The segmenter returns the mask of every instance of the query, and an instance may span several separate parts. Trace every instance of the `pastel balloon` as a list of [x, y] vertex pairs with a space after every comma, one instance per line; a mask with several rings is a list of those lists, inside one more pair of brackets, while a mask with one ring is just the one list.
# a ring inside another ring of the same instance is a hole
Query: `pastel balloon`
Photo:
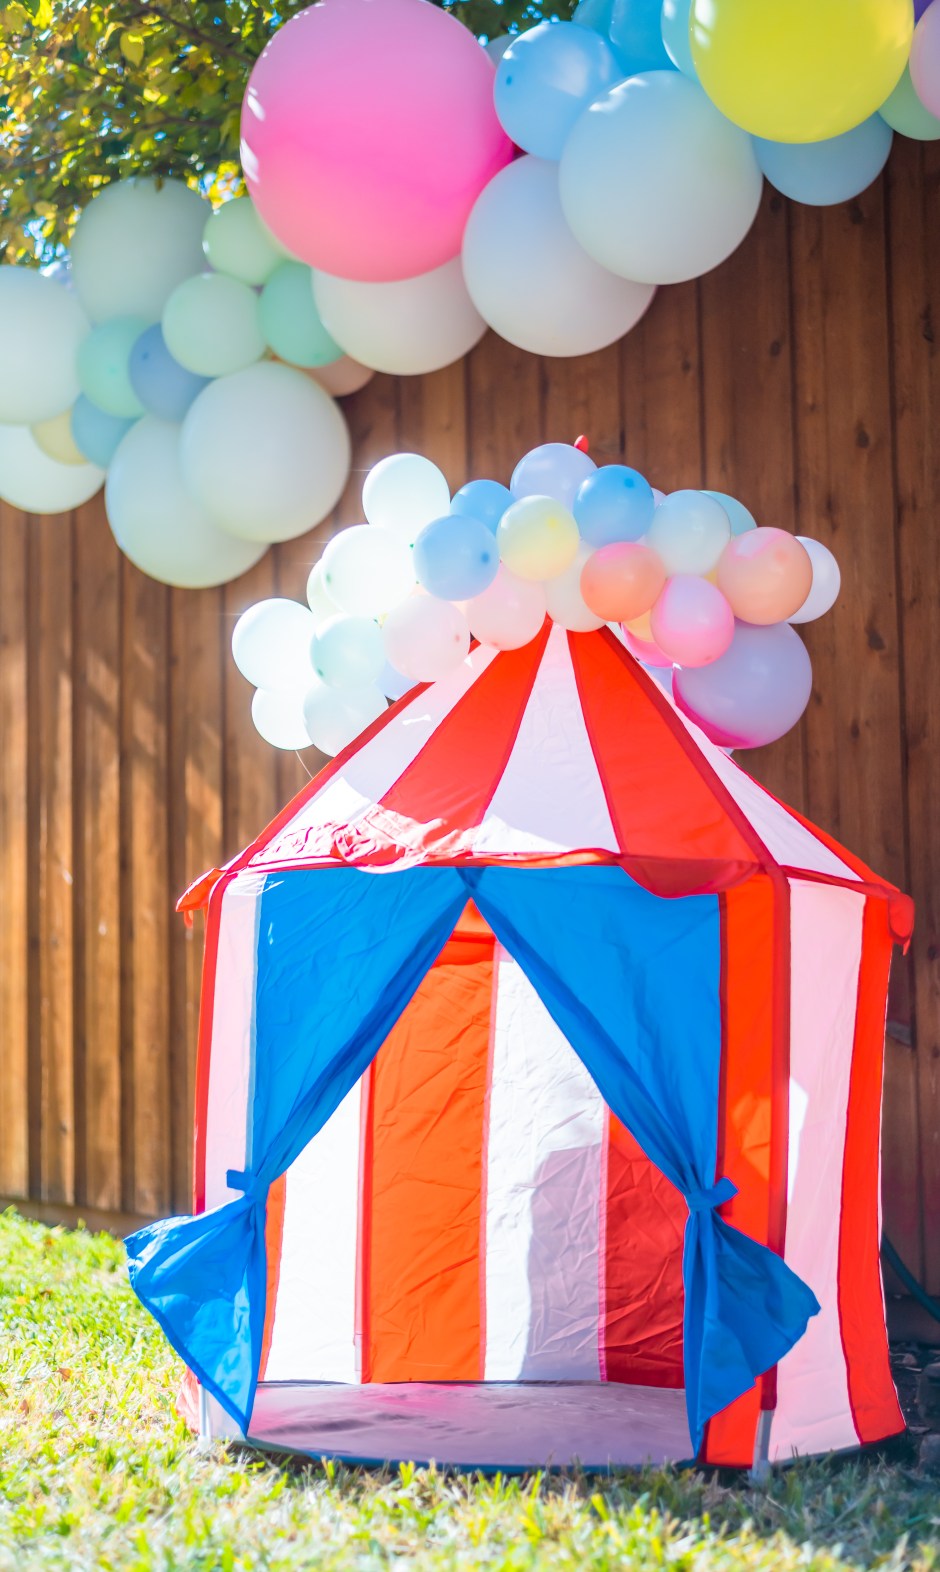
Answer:
[[653, 285], [695, 278], [715, 267], [735, 250], [750, 229], [758, 209], [763, 181], [750, 138], [722, 116], [699, 86], [671, 69], [634, 76], [614, 87], [585, 110], [570, 134], [559, 166], [560, 196], [564, 215], [577, 241], [601, 266], [624, 277]]
[[316, 271], [313, 278], [314, 302], [325, 329], [345, 353], [376, 370], [397, 375], [419, 375], [434, 371], [462, 358], [479, 340], [487, 328], [467, 292], [459, 257], [431, 271], [395, 282], [358, 282]]
[[384, 694], [375, 685], [353, 692], [341, 692], [317, 682], [308, 691], [303, 700], [304, 723], [309, 738], [320, 751], [328, 756], [337, 755], [386, 712], [387, 706]]
[[787, 620], [794, 625], [813, 621], [830, 610], [838, 597], [841, 585], [841, 575], [837, 560], [829, 549], [821, 543], [811, 538], [798, 536], [798, 540], [809, 556], [812, 568], [812, 585], [804, 602]]
[[70, 419], [72, 437], [77, 448], [87, 461], [103, 470], [108, 467], [122, 439], [135, 423], [133, 418], [113, 416], [95, 406], [85, 395], [80, 395], [72, 408]]
[[734, 615], [726, 599], [716, 587], [701, 577], [679, 574], [668, 580], [651, 613], [651, 629], [655, 644], [677, 664], [686, 667], [704, 666], [718, 658], [730, 645], [734, 632]]
[[130, 358], [135, 344], [148, 325], [142, 317], [113, 317], [95, 327], [79, 346], [77, 361], [78, 374], [82, 392], [96, 405], [107, 413], [126, 418], [138, 417], [144, 413], [144, 406], [135, 392], [130, 375]]
[[918, 21], [914, 31], [909, 66], [913, 86], [920, 102], [932, 115], [940, 117], [940, 5], [934, 3], [928, 5]]
[[580, 485], [598, 468], [587, 454], [571, 444], [551, 442], [532, 449], [517, 464], [511, 478], [510, 487], [512, 495], [516, 499], [532, 495], [552, 498], [572, 510]]
[[940, 138], [940, 118], [930, 112], [922, 102], [916, 92], [908, 67], [904, 72], [892, 93], [881, 106], [879, 112], [882, 119], [895, 131], [913, 140], [932, 141]]
[[71, 428], [72, 411], [66, 410], [61, 414], [43, 422], [35, 424], [30, 428], [37, 445], [46, 456], [60, 463], [68, 465], [77, 465], [86, 463], [85, 456], [75, 443]]
[[[522, 157], [499, 173], [480, 195], [467, 224], [463, 246], [463, 271], [469, 295], [484, 321], [509, 342], [529, 352], [562, 357], [590, 353], [618, 340], [636, 324], [653, 299], [654, 286], [614, 275], [595, 261], [576, 241], [562, 213], [556, 165], [534, 157]], [[594, 37], [583, 28], [571, 25], [578, 36]], [[551, 24], [553, 34], [564, 24]]]
[[493, 102], [494, 66], [471, 32], [445, 10], [407, 0], [334, 0], [302, 11], [277, 30], [251, 72], [242, 112], [242, 162], [249, 189], [263, 221], [292, 253], [315, 268], [342, 278], [374, 282], [410, 278], [438, 267], [458, 254], [466, 219], [478, 193], [511, 156], [511, 145], [498, 122]]
[[471, 517], [450, 514], [426, 525], [416, 539], [413, 552], [414, 570], [418, 581], [429, 594], [442, 599], [457, 601], [468, 599], [483, 592], [496, 576], [500, 558], [493, 532], [481, 521]]
[[685, 76], [697, 81], [697, 74], [691, 51], [690, 27], [691, 0], [663, 0], [661, 15], [661, 32], [664, 48], [674, 66]]
[[504, 34], [488, 40], [484, 50], [496, 67], [505, 52], [513, 42], [513, 34]]
[[757, 528], [756, 520], [751, 512], [737, 499], [720, 491], [706, 490], [704, 494], [714, 499], [724, 508], [730, 523], [732, 535], [736, 536], [750, 530]]
[[356, 690], [373, 684], [382, 670], [385, 658], [381, 631], [375, 621], [367, 617], [339, 614], [315, 630], [311, 646], [311, 658], [316, 676], [327, 685], [343, 690]]
[[359, 391], [371, 381], [375, 374], [372, 368], [363, 366], [350, 356], [342, 355], [337, 360], [309, 369], [309, 375], [334, 398], [342, 398]]
[[283, 365], [263, 362], [210, 383], [196, 399], [184, 420], [181, 433], [181, 461], [187, 489], [223, 530], [244, 540], [268, 542], [296, 538], [326, 517], [337, 503], [349, 476], [350, 440], [345, 420], [334, 401], [302, 372]]
[[0, 379], [0, 422], [26, 425], [50, 419], [70, 408], [80, 392], [76, 364], [77, 353], [89, 331], [89, 321], [74, 295], [53, 279], [25, 266], [0, 265], [0, 344], [2, 348], [3, 375]]
[[576, 522], [569, 510], [549, 496], [526, 496], [515, 502], [502, 517], [497, 528], [496, 538], [501, 560], [516, 577], [544, 582], [565, 571], [575, 559], [580, 539]]
[[161, 326], [157, 323], [149, 327], [138, 337], [131, 350], [128, 366], [129, 379], [134, 395], [145, 411], [165, 420], [181, 422], [198, 393], [207, 385], [207, 379], [186, 369], [172, 356], [166, 345]]
[[801, 608], [812, 588], [813, 568], [808, 552], [796, 538], [782, 529], [762, 527], [733, 539], [721, 555], [717, 570], [718, 586], [738, 618], [751, 624], [764, 625], [786, 620]]
[[806, 708], [813, 684], [810, 657], [796, 632], [786, 623], [760, 627], [738, 621], [729, 650], [708, 666], [679, 670], [675, 675], [673, 692], [678, 707], [715, 742], [725, 748], [759, 747], [777, 740], [795, 725]]
[[262, 358], [265, 348], [260, 321], [258, 297], [250, 286], [223, 274], [203, 273], [186, 280], [175, 289], [164, 309], [162, 320], [163, 337], [170, 354], [185, 368], [203, 377], [225, 376], [245, 368]]
[[413, 681], [400, 673], [386, 661], [377, 681], [377, 685], [380, 690], [388, 699], [395, 701], [405, 695], [414, 685]]
[[648, 71], [671, 69], [672, 63], [664, 44], [662, 33], [662, 0], [615, 0], [610, 9], [609, 34], [611, 45], [622, 66], [621, 75], [629, 76]]
[[0, 425], [0, 497], [12, 506], [28, 513], [49, 514], [70, 511], [90, 499], [99, 489], [104, 478], [103, 469], [89, 464], [62, 463], [49, 456], [38, 444], [32, 431], [25, 425]]
[[341, 531], [328, 542], [321, 559], [322, 584], [327, 596], [344, 612], [356, 616], [379, 617], [412, 592], [415, 582], [415, 567], [407, 544], [390, 530], [367, 524], [354, 526]]
[[495, 109], [505, 132], [517, 146], [541, 159], [558, 160], [571, 129], [582, 109], [604, 90], [622, 77], [622, 70], [606, 39], [599, 33], [573, 23], [545, 21], [517, 36], [498, 62], [495, 85]]
[[[651, 637], [645, 637], [625, 625], [622, 630], [626, 647], [633, 656], [645, 666], [660, 669], [671, 669], [673, 664], [671, 657], [661, 650]], [[648, 618], [645, 625], [648, 630]]]
[[578, 547], [575, 557], [565, 570], [545, 584], [546, 610], [553, 621], [569, 631], [581, 633], [594, 631], [604, 625], [604, 619], [597, 615], [587, 604], [582, 593], [581, 582], [584, 569], [593, 554], [593, 548], [583, 541]]
[[272, 746], [287, 751], [298, 751], [310, 746], [311, 741], [306, 723], [304, 706], [305, 696], [302, 690], [282, 692], [258, 689], [253, 696], [251, 707], [252, 721], [260, 736]]
[[254, 686], [271, 691], [294, 692], [311, 684], [314, 676], [311, 660], [311, 643], [316, 631], [315, 620], [309, 608], [290, 599], [276, 597], [261, 601], [249, 607], [237, 620], [232, 636], [232, 653], [236, 667]]
[[697, 490], [681, 490], [668, 495], [655, 510], [647, 536], [648, 543], [659, 555], [667, 574], [705, 574], [716, 566], [731, 537], [730, 521], [722, 505], [711, 496]]
[[691, 54], [702, 85], [723, 116], [757, 136], [785, 142], [811, 142], [842, 134], [871, 116], [891, 93], [907, 63], [913, 28], [912, 0], [786, 0], [786, 4], [754, 4], [752, 0], [693, 0], [691, 15]]
[[306, 593], [308, 606], [318, 626], [343, 610], [333, 600], [326, 588], [323, 578], [322, 557], [310, 571], [307, 582]]
[[546, 610], [545, 588], [540, 584], [516, 577], [501, 563], [496, 578], [484, 592], [466, 603], [465, 609], [471, 632], [481, 643], [501, 649], [521, 648], [537, 635], [545, 622]]
[[279, 358], [291, 364], [306, 367], [314, 367], [336, 361], [344, 353], [322, 325], [313, 297], [311, 269], [301, 262], [281, 261], [265, 284], [261, 294], [259, 309], [261, 330], [267, 345]]
[[495, 535], [499, 520], [513, 500], [511, 491], [500, 483], [486, 478], [465, 483], [454, 495], [449, 508], [452, 513], [479, 519]]
[[665, 570], [657, 553], [641, 542], [615, 542], [597, 549], [585, 564], [581, 581], [581, 592], [588, 607], [604, 621], [629, 623], [648, 612], [662, 591], [666, 580]]
[[652, 488], [642, 475], [627, 466], [611, 464], [600, 467], [581, 484], [576, 496], [573, 510], [582, 538], [597, 547], [617, 542], [637, 540], [644, 535], [653, 519], [655, 504]]
[[105, 494], [107, 517], [116, 542], [135, 565], [154, 579], [183, 588], [202, 588], [224, 583], [240, 576], [263, 556], [267, 544], [240, 540], [221, 530], [185, 485], [180, 462], [180, 427], [146, 414], [131, 427], [116, 450], [108, 472]]
[[428, 595], [418, 594], [394, 607], [385, 619], [382, 630], [385, 657], [395, 669], [414, 681], [436, 681], [460, 665], [469, 651], [470, 633], [464, 613], [451, 603]]
[[446, 479], [439, 468], [421, 454], [399, 453], [382, 460], [370, 470], [363, 485], [362, 498], [364, 514], [369, 523], [389, 529], [408, 544], [412, 544], [425, 526], [448, 511], [450, 504], [450, 494]]
[[836, 137], [820, 141], [801, 143], [772, 142], [757, 138], [754, 143], [758, 163], [764, 175], [775, 188], [791, 199], [808, 205], [827, 206], [847, 201], [861, 192], [875, 180], [887, 161], [893, 138], [891, 130], [880, 115], [875, 114], [860, 124]]
[[225, 202], [210, 215], [203, 232], [203, 247], [206, 258], [213, 269], [250, 285], [264, 285], [286, 256], [285, 250], [261, 221], [250, 197], [242, 196]]
[[180, 282], [203, 269], [202, 235], [212, 207], [195, 189], [173, 180], [138, 177], [109, 184], [87, 205], [78, 221], [70, 245], [72, 275], [79, 300], [93, 322], [116, 316], [142, 316], [148, 323], [159, 319], [169, 297]]

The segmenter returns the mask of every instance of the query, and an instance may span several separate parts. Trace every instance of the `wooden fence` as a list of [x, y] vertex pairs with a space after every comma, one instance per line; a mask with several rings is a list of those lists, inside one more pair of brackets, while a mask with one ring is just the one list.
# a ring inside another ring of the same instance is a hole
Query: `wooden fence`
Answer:
[[[728, 263], [699, 282], [663, 290], [645, 319], [618, 347], [574, 362], [541, 362], [489, 336], [465, 362], [425, 379], [378, 379], [347, 403], [357, 468], [332, 527], [357, 520], [362, 470], [391, 450], [418, 449], [442, 465], [454, 487], [473, 475], [507, 478], [516, 457], [540, 440], [589, 434], [597, 458], [625, 457], [664, 489], [705, 484], [740, 495], [762, 522], [817, 536], [832, 545], [842, 565], [844, 592], [832, 615], [805, 631], [816, 674], [810, 709], [799, 730], [748, 764], [759, 777], [914, 895], [918, 916], [913, 953], [894, 978], [886, 1088], [885, 1221], [902, 1254], [940, 1290], [940, 358], [940, 148], [898, 141], [886, 177], [856, 202], [828, 211], [795, 206], [768, 192], [751, 236]], [[235, 852], [306, 778], [296, 756], [276, 756], [252, 732], [248, 689], [229, 659], [230, 628], [245, 605], [275, 591], [301, 598], [317, 537], [275, 548], [250, 575], [217, 592], [172, 592], [135, 572], [114, 546], [99, 498], [72, 516], [39, 520], [0, 508], [0, 1197], [28, 1198], [42, 1214], [119, 1220], [189, 1207], [191, 1100], [202, 936], [172, 915], [173, 899], [192, 877]]]

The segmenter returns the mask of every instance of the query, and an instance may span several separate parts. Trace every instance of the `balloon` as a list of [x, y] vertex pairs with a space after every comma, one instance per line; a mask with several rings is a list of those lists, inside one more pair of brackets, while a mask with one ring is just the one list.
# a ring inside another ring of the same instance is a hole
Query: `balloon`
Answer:
[[327, 364], [309, 369], [309, 375], [334, 398], [344, 397], [359, 391], [375, 376], [374, 369], [363, 366], [351, 357], [342, 354], [338, 359]]
[[339, 613], [341, 609], [332, 599], [325, 586], [323, 579], [323, 566], [322, 558], [312, 568], [308, 577], [306, 592], [308, 605], [318, 626]]
[[[562, 214], [556, 165], [525, 156], [501, 171], [479, 197], [464, 232], [463, 271], [470, 297], [485, 322], [509, 342], [532, 353], [561, 356], [590, 353], [621, 338], [641, 318], [653, 298], [654, 287], [616, 276], [600, 265], [578, 244]], [[569, 24], [579, 36], [594, 37], [586, 30]], [[550, 26], [555, 33], [562, 24]]]
[[263, 739], [274, 747], [288, 751], [298, 751], [310, 746], [311, 741], [305, 719], [305, 696], [302, 691], [284, 692], [270, 692], [259, 688], [253, 696], [251, 710], [253, 724]]
[[352, 692], [341, 692], [316, 682], [308, 691], [303, 702], [304, 723], [310, 740], [323, 753], [331, 756], [339, 753], [385, 713], [387, 706], [384, 695], [374, 686]]
[[595, 614], [585, 602], [581, 588], [582, 572], [593, 554], [593, 548], [583, 541], [578, 547], [575, 557], [563, 572], [545, 584], [546, 610], [553, 621], [571, 632], [591, 632], [603, 626], [605, 619]]
[[796, 724], [806, 707], [813, 686], [810, 658], [797, 633], [786, 623], [758, 628], [738, 621], [729, 650], [708, 666], [680, 670], [674, 675], [674, 697], [679, 708], [721, 746], [733, 748], [758, 747], [777, 740]]
[[89, 322], [74, 296], [54, 280], [23, 266], [0, 265], [0, 339], [3, 373], [0, 383], [0, 423], [31, 424], [55, 417], [69, 408], [80, 392], [75, 358], [89, 331]]
[[181, 422], [197, 395], [207, 384], [207, 378], [199, 376], [183, 367], [171, 354], [166, 345], [161, 326], [158, 322], [145, 330], [136, 341], [131, 351], [128, 366], [131, 387], [139, 402], [147, 412], [169, 421]]
[[912, 83], [918, 98], [925, 109], [935, 117], [940, 117], [940, 5], [934, 3], [927, 6], [915, 27], [911, 49], [909, 67]]
[[573, 510], [582, 538], [597, 547], [620, 541], [636, 541], [644, 534], [652, 521], [655, 506], [652, 488], [642, 475], [627, 466], [610, 464], [600, 467], [582, 483], [575, 498]]
[[60, 463], [68, 465], [77, 465], [86, 463], [86, 457], [76, 445], [72, 432], [72, 411], [68, 410], [57, 416], [34, 425], [30, 428], [37, 445], [46, 456]]
[[722, 505], [729, 519], [732, 535], [736, 536], [753, 529], [757, 528], [757, 523], [752, 513], [737, 499], [722, 492], [707, 489], [704, 494], [712, 498]]
[[223, 274], [204, 273], [185, 280], [172, 293], [163, 312], [162, 323], [163, 336], [170, 354], [185, 368], [203, 377], [225, 376], [245, 368], [260, 359], [266, 349], [260, 322], [258, 297], [250, 286]]
[[450, 511], [455, 514], [477, 518], [495, 535], [499, 520], [513, 500], [512, 495], [508, 488], [493, 480], [479, 479], [467, 483], [455, 493], [450, 505]]
[[[653, 498], [655, 507], [659, 507], [665, 499], [665, 493], [656, 487], [652, 487]], [[707, 493], [710, 495], [721, 497], [719, 493]]]
[[202, 244], [205, 256], [214, 270], [250, 285], [264, 285], [287, 254], [285, 250], [260, 220], [250, 197], [242, 196], [225, 202], [212, 213], [205, 225]]
[[587, 606], [604, 621], [629, 623], [648, 612], [662, 591], [666, 580], [665, 570], [657, 553], [641, 542], [616, 542], [597, 549], [585, 565], [581, 581], [581, 591]]
[[414, 685], [413, 681], [399, 673], [387, 660], [377, 681], [377, 685], [380, 690], [388, 699], [395, 701], [404, 696]]
[[425, 525], [446, 513], [450, 505], [450, 493], [444, 474], [431, 461], [418, 454], [398, 453], [381, 461], [367, 474], [362, 493], [363, 510], [369, 523], [389, 529], [408, 544], [412, 544]]
[[311, 647], [311, 655], [316, 676], [329, 686], [342, 690], [356, 690], [374, 684], [383, 668], [385, 658], [382, 634], [376, 622], [367, 617], [339, 614], [323, 624], [315, 631]]
[[390, 530], [367, 524], [343, 529], [328, 542], [321, 559], [322, 582], [324, 590], [340, 610], [352, 615], [378, 617], [411, 593], [415, 583], [415, 569], [407, 544]]
[[510, 571], [522, 578], [543, 581], [550, 579], [563, 572], [575, 559], [579, 543], [578, 526], [569, 510], [549, 496], [523, 496], [509, 508], [500, 520], [496, 536], [501, 559]]
[[837, 560], [829, 549], [821, 543], [811, 538], [797, 536], [796, 538], [808, 553], [812, 568], [812, 586], [804, 602], [787, 620], [794, 625], [815, 620], [830, 610], [838, 596], [841, 585], [841, 575]]
[[716, 566], [731, 537], [731, 528], [728, 516], [721, 504], [701, 491], [681, 490], [667, 496], [655, 511], [647, 536], [648, 543], [660, 556], [667, 574], [704, 574]]
[[471, 632], [481, 643], [505, 650], [519, 648], [536, 637], [543, 625], [546, 614], [545, 591], [543, 585], [515, 577], [502, 563], [495, 579], [483, 593], [466, 603], [465, 609]]
[[232, 636], [232, 653], [236, 667], [254, 686], [273, 692], [296, 692], [311, 684], [314, 678], [311, 656], [311, 643], [316, 631], [315, 618], [307, 607], [287, 598], [270, 598], [250, 606], [237, 620]]
[[85, 502], [98, 491], [104, 478], [102, 469], [92, 465], [57, 462], [41, 449], [29, 427], [24, 425], [0, 425], [0, 497], [12, 506], [28, 513], [49, 514], [70, 511]]
[[430, 595], [446, 600], [465, 600], [482, 593], [495, 578], [499, 564], [499, 555], [493, 533], [483, 522], [474, 518], [450, 514], [426, 525], [416, 539], [413, 553], [415, 573], [418, 581]]
[[213, 382], [200, 393], [184, 420], [181, 433], [181, 461], [186, 487], [222, 529], [245, 540], [268, 542], [296, 538], [326, 517], [340, 498], [349, 474], [350, 442], [345, 420], [334, 401], [301, 372], [282, 365], [263, 362]]
[[533, 449], [518, 462], [511, 478], [510, 487], [513, 498], [517, 499], [532, 495], [552, 498], [571, 510], [581, 483], [595, 472], [597, 467], [587, 454], [570, 444], [562, 443], [548, 443]]
[[513, 42], [513, 34], [504, 34], [488, 40], [484, 47], [486, 53], [493, 63], [497, 66], [505, 52]]
[[893, 92], [880, 107], [879, 115], [895, 131], [911, 139], [923, 141], [930, 141], [940, 139], [940, 118], [934, 115], [922, 104], [913, 85], [910, 70], [906, 68]]
[[464, 282], [459, 257], [429, 272], [395, 282], [377, 283], [356, 282], [318, 272], [313, 277], [314, 300], [325, 329], [347, 354], [376, 370], [398, 375], [418, 375], [433, 371], [462, 358], [484, 334], [486, 325], [473, 305]]
[[469, 650], [470, 634], [466, 619], [461, 610], [449, 602], [426, 595], [418, 594], [399, 604], [386, 617], [382, 630], [386, 658], [399, 672], [415, 681], [435, 681], [461, 665]]
[[202, 588], [224, 583], [241, 575], [264, 555], [265, 544], [237, 540], [222, 531], [184, 486], [180, 460], [180, 427], [148, 415], [134, 424], [118, 446], [107, 474], [105, 501], [109, 524], [119, 546], [136, 566], [158, 581], [184, 588]]
[[911, 0], [787, 0], [783, 3], [754, 4], [754, 0], [693, 0], [691, 15], [691, 53], [702, 86], [724, 116], [754, 135], [788, 143], [817, 141], [844, 133], [873, 114], [893, 89], [906, 65], [911, 43], [913, 23]]
[[343, 352], [323, 327], [313, 299], [311, 270], [306, 264], [287, 260], [279, 264], [263, 288], [260, 300], [260, 327], [267, 346], [283, 360], [295, 365], [311, 367], [327, 364], [341, 358]]
[[493, 102], [494, 66], [468, 29], [441, 9], [407, 0], [334, 0], [302, 11], [277, 31], [251, 72], [242, 112], [242, 161], [248, 186], [262, 219], [293, 255], [339, 278], [376, 282], [409, 278], [437, 268], [458, 254], [466, 219], [478, 193], [511, 156], [511, 146], [497, 120]]
[[736, 617], [751, 624], [764, 625], [786, 620], [802, 607], [812, 587], [813, 569], [809, 554], [796, 538], [781, 529], [762, 527], [733, 539], [721, 555], [717, 570], [718, 586], [729, 602]]
[[826, 140], [796, 144], [755, 139], [755, 152], [762, 172], [774, 187], [793, 200], [816, 206], [834, 205], [851, 199], [872, 183], [886, 163], [893, 139], [891, 131], [881, 116], [876, 114], [847, 132]]
[[496, 67], [495, 106], [502, 127], [516, 145], [541, 159], [559, 160], [569, 132], [582, 109], [624, 74], [606, 39], [598, 33], [570, 22], [543, 22], [514, 38]]
[[692, 56], [690, 29], [691, 0], [663, 0], [661, 15], [661, 34], [664, 47], [671, 61], [682, 74], [692, 80], [697, 80], [697, 73]]
[[72, 408], [70, 420], [72, 436], [77, 448], [89, 462], [102, 469], [108, 467], [121, 440], [136, 422], [132, 419], [114, 416], [97, 408], [86, 396], [80, 395]]
[[72, 272], [78, 299], [94, 322], [114, 316], [140, 315], [148, 322], [158, 320], [169, 297], [178, 284], [203, 268], [202, 235], [211, 206], [196, 190], [170, 179], [134, 178], [110, 183], [85, 207], [71, 239]]
[[[624, 624], [623, 631], [624, 641], [629, 652], [646, 667], [661, 669], [672, 669], [672, 658], [660, 649], [651, 636], [644, 636]], [[648, 614], [643, 620], [645, 634], [649, 634], [649, 618]]]
[[113, 317], [95, 326], [79, 347], [77, 361], [78, 376], [82, 391], [97, 407], [112, 415], [128, 418], [136, 417], [144, 413], [144, 408], [132, 386], [129, 369], [130, 355], [135, 344], [148, 325], [142, 317]]
[[730, 646], [734, 632], [734, 615], [726, 599], [717, 588], [701, 577], [679, 574], [668, 580], [651, 613], [651, 629], [655, 644], [676, 663], [684, 667], [699, 667], [714, 661]]
[[670, 69], [672, 64], [663, 41], [661, 19], [661, 0], [616, 0], [611, 9], [609, 32], [611, 45], [622, 66], [621, 75], [629, 76], [648, 71]]

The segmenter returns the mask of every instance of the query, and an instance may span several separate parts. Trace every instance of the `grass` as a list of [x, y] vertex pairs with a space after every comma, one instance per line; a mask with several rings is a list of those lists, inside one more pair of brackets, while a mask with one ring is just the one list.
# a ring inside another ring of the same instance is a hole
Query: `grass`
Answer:
[[902, 1446], [888, 1456], [801, 1465], [775, 1474], [768, 1488], [751, 1488], [741, 1477], [655, 1471], [609, 1479], [578, 1476], [481, 1479], [407, 1467], [384, 1474], [268, 1461], [222, 1445], [201, 1456], [173, 1407], [181, 1368], [127, 1287], [121, 1245], [108, 1236], [49, 1229], [10, 1212], [0, 1215], [0, 1569], [132, 1569], [136, 1572], [282, 1572], [300, 1568], [432, 1572], [456, 1569], [680, 1569], [684, 1572], [840, 1568], [940, 1569], [940, 1483], [919, 1477]]

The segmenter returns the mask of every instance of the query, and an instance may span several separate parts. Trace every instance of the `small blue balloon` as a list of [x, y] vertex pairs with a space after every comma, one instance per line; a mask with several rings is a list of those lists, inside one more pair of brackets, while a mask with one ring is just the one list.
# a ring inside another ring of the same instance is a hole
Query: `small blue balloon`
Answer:
[[662, 29], [662, 0], [630, 0], [613, 6], [608, 34], [611, 46], [621, 65], [626, 76], [656, 70], [670, 70], [675, 68], [664, 44]]
[[415, 686], [415, 680], [404, 676], [387, 661], [386, 661], [375, 683], [382, 693], [391, 701], [395, 701], [402, 697]]
[[167, 421], [180, 422], [199, 393], [211, 379], [196, 375], [179, 364], [167, 349], [159, 322], [146, 329], [135, 342], [129, 360], [130, 382], [137, 397], [149, 413]]
[[499, 554], [493, 532], [477, 518], [452, 514], [427, 525], [417, 537], [413, 551], [413, 565], [418, 582], [433, 596], [446, 600], [468, 600], [483, 592], [495, 578], [499, 564]]
[[684, 75], [695, 82], [698, 78], [691, 51], [690, 24], [691, 0], [663, 0], [661, 16], [661, 34], [664, 47], [674, 66]]
[[633, 469], [622, 465], [607, 465], [600, 468], [582, 483], [575, 499], [573, 511], [583, 539], [597, 547], [617, 542], [636, 541], [646, 533], [656, 508], [652, 488], [643, 476]]
[[481, 521], [495, 534], [497, 526], [502, 515], [514, 500], [511, 493], [507, 487], [493, 480], [481, 479], [467, 483], [455, 493], [451, 503], [451, 513], [475, 518]]
[[894, 133], [878, 113], [840, 136], [812, 143], [780, 143], [753, 137], [755, 154], [762, 172], [775, 188], [791, 199], [808, 205], [821, 206], [835, 205], [857, 196], [875, 180], [887, 161]]
[[122, 438], [136, 422], [134, 418], [116, 416], [102, 410], [81, 393], [72, 408], [70, 423], [72, 437], [79, 451], [87, 461], [101, 468], [107, 468]]
[[738, 536], [744, 533], [757, 528], [756, 520], [749, 510], [736, 498], [728, 494], [713, 490], [704, 492], [719, 503], [724, 509], [729, 519], [733, 536]]
[[498, 63], [494, 92], [496, 113], [506, 133], [518, 146], [542, 159], [559, 160], [569, 133], [584, 108], [624, 75], [610, 44], [598, 31], [569, 22], [544, 22], [516, 37]]

